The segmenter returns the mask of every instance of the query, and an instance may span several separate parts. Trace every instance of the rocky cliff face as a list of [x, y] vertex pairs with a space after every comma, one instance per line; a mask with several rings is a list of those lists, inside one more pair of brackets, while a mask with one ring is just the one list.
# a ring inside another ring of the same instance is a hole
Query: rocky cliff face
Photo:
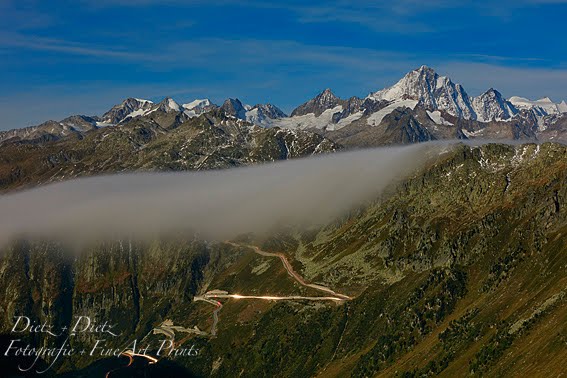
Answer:
[[242, 102], [238, 99], [227, 99], [223, 104], [220, 109], [227, 115], [232, 116], [239, 119], [246, 119], [246, 110]]
[[385, 116], [381, 121], [381, 127], [368, 127], [356, 123], [345, 127], [339, 130], [328, 132], [324, 134], [331, 139], [347, 147], [372, 147], [390, 145], [398, 145], [425, 142], [438, 139], [424, 126], [423, 126], [408, 108], [400, 107]]

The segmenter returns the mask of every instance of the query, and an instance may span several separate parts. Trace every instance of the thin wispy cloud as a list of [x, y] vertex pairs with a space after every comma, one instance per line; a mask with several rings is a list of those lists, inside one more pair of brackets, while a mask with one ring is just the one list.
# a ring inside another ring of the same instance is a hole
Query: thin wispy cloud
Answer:
[[82, 43], [58, 39], [41, 37], [33, 35], [29, 35], [12, 33], [0, 33], [0, 49], [20, 48], [33, 50], [58, 52], [67, 54], [100, 57], [107, 57], [134, 60], [147, 60], [151, 59], [151, 54], [140, 54], [132, 51], [115, 49], [108, 47], [99, 47], [87, 45]]
[[465, 53], [460, 54], [455, 54], [456, 57], [471, 58], [489, 62], [495, 62], [493, 61], [504, 62], [544, 62], [547, 60], [542, 58], [536, 57], [516, 57], [493, 55], [485, 54]]

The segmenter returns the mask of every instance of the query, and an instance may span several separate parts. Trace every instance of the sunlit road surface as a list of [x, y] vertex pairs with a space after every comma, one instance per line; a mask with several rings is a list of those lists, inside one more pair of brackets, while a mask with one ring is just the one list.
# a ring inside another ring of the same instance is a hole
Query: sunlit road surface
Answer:
[[[339, 298], [339, 300], [349, 300], [352, 299], [348, 296], [343, 294], [337, 293], [331, 289], [324, 286], [310, 283], [306, 282], [300, 275], [296, 273], [284, 254], [280, 253], [274, 253], [261, 250], [259, 247], [251, 245], [245, 244], [240, 244], [229, 241], [224, 242], [236, 247], [246, 247], [252, 249], [256, 253], [263, 256], [272, 257], [276, 257], [280, 259], [284, 267], [290, 276], [294, 278], [297, 282], [303, 286], [307, 287], [327, 293]], [[318, 298], [316, 297], [304, 297], [304, 299], [311, 298]], [[282, 299], [285, 297], [273, 297]], [[321, 300], [319, 299], [309, 299], [312, 300]], [[267, 298], [261, 297], [260, 299], [265, 299]], [[276, 300], [281, 300], [279, 299], [273, 299]]]
[[255, 296], [251, 295], [229, 294], [211, 294], [207, 293], [202, 296], [208, 298], [222, 298], [245, 299], [249, 299], [270, 300], [274, 301], [287, 300], [298, 300], [321, 301], [344, 301], [345, 299], [337, 297], [323, 296], [319, 297], [299, 296]]

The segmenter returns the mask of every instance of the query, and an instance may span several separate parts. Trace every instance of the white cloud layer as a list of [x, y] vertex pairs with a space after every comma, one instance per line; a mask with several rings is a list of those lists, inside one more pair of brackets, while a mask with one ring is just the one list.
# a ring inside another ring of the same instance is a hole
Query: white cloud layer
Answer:
[[6, 242], [17, 237], [52, 237], [75, 242], [122, 237], [148, 238], [171, 233], [198, 234], [203, 237], [223, 240], [248, 232], [266, 232], [281, 224], [312, 225], [322, 224], [342, 215], [365, 201], [377, 199], [386, 187], [395, 180], [403, 177], [424, 163], [429, 153], [439, 150], [439, 145], [421, 144], [406, 147], [386, 148], [356, 151], [230, 170], [186, 173], [116, 175], [74, 180], [0, 197], [0, 242]]

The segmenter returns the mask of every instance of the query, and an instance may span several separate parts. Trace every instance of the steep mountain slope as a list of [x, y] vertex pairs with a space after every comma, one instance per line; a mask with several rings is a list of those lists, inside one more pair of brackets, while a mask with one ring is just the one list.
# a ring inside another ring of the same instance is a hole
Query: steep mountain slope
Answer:
[[[326, 302], [225, 299], [219, 313], [217, 337], [174, 331], [175, 340], [184, 345], [197, 345], [199, 356], [162, 358], [156, 366], [167, 366], [168, 360], [183, 365], [187, 374], [199, 376], [275, 376], [295, 377], [314, 376], [336, 377], [393, 376], [558, 376], [563, 372], [567, 351], [567, 255], [564, 235], [567, 230], [567, 148], [552, 143], [510, 146], [494, 144], [474, 147], [460, 145], [435, 157], [425, 168], [395, 186], [385, 196], [321, 228], [305, 230], [298, 226], [274, 235], [249, 235], [235, 244], [203, 242], [185, 237], [169, 242], [156, 240], [147, 244], [126, 240], [84, 246], [80, 258], [66, 259], [61, 244], [44, 241], [17, 242], [5, 249], [0, 262], [0, 299], [4, 332], [12, 326], [11, 316], [25, 310], [38, 321], [48, 319], [65, 326], [74, 315], [85, 314], [114, 322], [128, 335], [147, 341], [157, 336], [152, 331], [168, 323], [186, 329], [210, 330], [215, 306], [192, 299], [213, 288], [233, 293], [264, 295], [315, 295], [290, 276], [280, 259], [254, 253], [246, 244], [258, 245], [263, 251], [283, 254], [304, 279], [348, 295], [354, 299], [335, 303]], [[60, 372], [79, 367], [88, 373], [94, 358], [83, 357], [56, 367]], [[84, 334], [71, 341], [77, 347], [88, 345], [93, 340]], [[124, 334], [109, 346], [128, 340]]]
[[331, 131], [323, 134], [329, 138], [347, 147], [372, 147], [388, 145], [410, 144], [429, 141], [437, 139], [429, 130], [420, 123], [409, 108], [403, 107], [398, 107], [380, 114], [379, 127], [368, 127], [365, 124], [355, 123], [335, 131]]
[[518, 111], [513, 104], [508, 101], [497, 91], [491, 88], [489, 90], [477, 97], [474, 97], [472, 101], [472, 107], [476, 114], [476, 119], [481, 122], [497, 121], [504, 120], [510, 120]]
[[472, 107], [470, 98], [460, 84], [455, 84], [448, 78], [443, 76], [439, 76], [434, 70], [426, 66], [422, 66], [418, 69], [410, 72], [404, 76], [401, 80], [391, 87], [378, 91], [368, 96], [377, 100], [398, 101], [410, 99], [421, 102], [427, 108], [431, 110], [443, 110], [452, 115], [467, 119], [476, 119], [477, 117]]
[[246, 113], [247, 109], [245, 107], [239, 99], [235, 99], [229, 98], [223, 104], [220, 108], [226, 114], [235, 118], [242, 119], [246, 119]]

